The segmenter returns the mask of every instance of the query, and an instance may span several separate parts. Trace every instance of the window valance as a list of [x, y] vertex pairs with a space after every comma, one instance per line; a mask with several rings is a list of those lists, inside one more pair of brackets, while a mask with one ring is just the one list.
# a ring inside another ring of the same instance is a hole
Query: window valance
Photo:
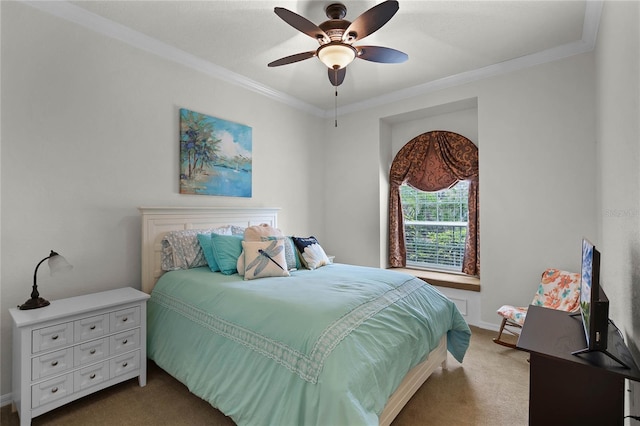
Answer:
[[469, 193], [469, 221], [462, 272], [471, 275], [479, 275], [479, 271], [478, 186], [478, 150], [475, 144], [465, 137], [454, 132], [442, 131], [431, 131], [420, 135], [408, 142], [397, 154], [392, 163], [390, 173], [389, 236], [389, 262], [392, 267], [406, 267], [406, 254], [403, 216], [400, 195], [400, 186], [405, 183], [421, 191], [437, 191], [449, 188], [463, 180], [470, 180]]

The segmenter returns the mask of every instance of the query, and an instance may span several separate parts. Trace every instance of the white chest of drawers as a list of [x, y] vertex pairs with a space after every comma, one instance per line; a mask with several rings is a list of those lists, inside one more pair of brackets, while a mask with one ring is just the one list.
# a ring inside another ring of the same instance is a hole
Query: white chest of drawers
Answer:
[[12, 392], [14, 407], [18, 410], [21, 426], [29, 425], [32, 418], [79, 398], [120, 382], [137, 377], [141, 386], [146, 386], [146, 302], [150, 295], [131, 288], [122, 288], [103, 292], [53, 301], [47, 307], [31, 310], [9, 309], [13, 320], [13, 361]]

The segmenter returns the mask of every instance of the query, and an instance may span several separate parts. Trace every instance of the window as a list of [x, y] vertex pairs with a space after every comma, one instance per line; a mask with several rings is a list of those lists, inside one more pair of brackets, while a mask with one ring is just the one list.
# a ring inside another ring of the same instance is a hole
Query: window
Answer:
[[400, 185], [400, 195], [404, 219], [405, 244], [406, 248], [406, 264], [411, 266], [458, 271], [462, 269], [468, 223], [468, 203], [469, 181], [461, 181], [452, 188], [435, 192], [427, 192], [418, 190], [406, 184]]

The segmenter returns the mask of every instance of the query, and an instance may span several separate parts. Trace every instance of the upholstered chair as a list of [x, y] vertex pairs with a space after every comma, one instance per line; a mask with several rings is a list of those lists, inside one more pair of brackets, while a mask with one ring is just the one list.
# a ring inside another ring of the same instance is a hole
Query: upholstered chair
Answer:
[[[580, 274], [552, 268], [549, 268], [542, 273], [541, 280], [531, 305], [541, 306], [553, 309], [561, 310], [569, 312], [577, 312], [579, 308]], [[497, 337], [493, 339], [495, 343], [512, 348], [516, 348], [516, 344], [503, 340], [503, 333], [508, 333], [519, 338], [519, 331], [524, 323], [528, 307], [522, 307], [507, 305], [503, 305], [496, 311], [502, 318], [502, 323]]]

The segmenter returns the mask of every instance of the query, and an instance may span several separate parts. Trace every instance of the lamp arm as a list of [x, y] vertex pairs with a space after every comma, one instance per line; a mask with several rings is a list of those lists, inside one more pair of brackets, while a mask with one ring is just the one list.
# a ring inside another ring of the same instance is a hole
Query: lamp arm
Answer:
[[[50, 259], [56, 256], [60, 255], [51, 249], [50, 254], [39, 262], [36, 266], [34, 271], [33, 286], [31, 296], [32, 297], [23, 304], [17, 307], [21, 310], [27, 310], [41, 308], [50, 305], [50, 302], [45, 299], [40, 297], [37, 287], [37, 274], [39, 267], [45, 260]], [[66, 262], [62, 256], [60, 258], [65, 264]], [[72, 266], [67, 264], [68, 269]]]
[[52, 257], [58, 255], [58, 253], [57, 253], [52, 250], [51, 249], [51, 253], [46, 257], [39, 262], [36, 267], [34, 272], [33, 285], [31, 296], [32, 299], [36, 299], [39, 297], [39, 293], [37, 289], [37, 272], [39, 267], [43, 262]]

